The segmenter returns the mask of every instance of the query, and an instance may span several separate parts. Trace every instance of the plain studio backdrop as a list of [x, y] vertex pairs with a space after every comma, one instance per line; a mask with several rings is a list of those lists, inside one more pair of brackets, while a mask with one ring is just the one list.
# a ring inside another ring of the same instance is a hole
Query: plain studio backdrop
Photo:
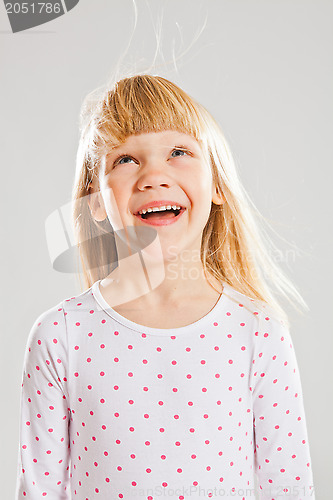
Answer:
[[125, 70], [143, 71], [152, 65], [152, 72], [173, 80], [208, 109], [221, 125], [233, 152], [241, 179], [253, 201], [280, 237], [270, 234], [280, 251], [274, 256], [293, 280], [309, 306], [311, 311], [301, 315], [283, 303], [290, 315], [292, 335], [301, 375], [317, 500], [331, 499], [332, 437], [329, 417], [332, 413], [332, 224], [332, 173], [333, 3], [327, 0], [137, 0], [81, 0], [70, 12], [46, 24], [13, 35], [3, 3], [0, 9], [1, 90], [1, 177], [2, 231], [1, 260], [2, 265], [1, 358], [1, 499], [13, 499], [16, 480], [19, 431], [19, 411], [23, 356], [29, 332], [37, 316], [65, 298], [82, 292], [75, 274], [56, 271], [52, 266], [45, 230], [45, 223], [50, 214], [70, 201], [78, 139], [78, 119], [81, 102], [86, 94], [106, 81], [118, 65]]

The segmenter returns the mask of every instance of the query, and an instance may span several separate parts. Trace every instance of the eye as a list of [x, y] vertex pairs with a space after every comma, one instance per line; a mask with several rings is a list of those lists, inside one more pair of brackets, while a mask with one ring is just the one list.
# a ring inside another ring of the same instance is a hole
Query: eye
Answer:
[[126, 164], [130, 162], [128, 161], [122, 161], [125, 160], [130, 160], [134, 161], [135, 160], [131, 157], [127, 155], [123, 155], [121, 156], [114, 162], [114, 166], [118, 164]]
[[[183, 153], [187, 155], [189, 153], [188, 151], [183, 149], [177, 149], [179, 148], [175, 149], [174, 149], [171, 154], [173, 155], [173, 153]], [[183, 156], [183, 154], [182, 154], [177, 154], [174, 156], [172, 157]]]

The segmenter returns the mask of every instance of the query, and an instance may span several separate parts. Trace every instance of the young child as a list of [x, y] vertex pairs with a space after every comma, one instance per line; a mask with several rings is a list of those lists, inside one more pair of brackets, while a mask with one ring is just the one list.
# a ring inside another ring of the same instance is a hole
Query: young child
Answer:
[[237, 176], [231, 154], [221, 130], [208, 111], [175, 84], [161, 77], [143, 74], [122, 79], [94, 100], [88, 97], [82, 111], [82, 127], [73, 197], [73, 218], [85, 282], [84, 291], [57, 304], [37, 317], [28, 337], [23, 373], [17, 499], [126, 500], [139, 497], [145, 500], [232, 497], [238, 500], [261, 498], [265, 500], [315, 498], [300, 376], [286, 315], [277, 302], [267, 280], [271, 280], [279, 292], [303, 305], [301, 296], [270, 257], [247, 196]]

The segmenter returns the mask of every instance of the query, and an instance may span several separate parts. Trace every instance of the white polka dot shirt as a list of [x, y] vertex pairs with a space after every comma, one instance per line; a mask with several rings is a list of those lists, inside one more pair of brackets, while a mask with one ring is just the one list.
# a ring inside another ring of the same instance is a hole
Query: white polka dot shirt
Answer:
[[188, 326], [168, 329], [146, 327], [132, 322], [112, 309], [102, 297], [98, 282], [79, 295], [64, 300], [39, 316], [32, 327], [27, 341], [22, 380], [20, 434], [16, 499], [83, 500], [156, 500], [160, 498], [183, 500], [229, 497], [238, 500], [253, 500], [259, 495], [262, 500], [315, 498], [300, 376], [290, 333], [282, 321], [252, 300], [225, 284], [223, 293], [208, 314]]

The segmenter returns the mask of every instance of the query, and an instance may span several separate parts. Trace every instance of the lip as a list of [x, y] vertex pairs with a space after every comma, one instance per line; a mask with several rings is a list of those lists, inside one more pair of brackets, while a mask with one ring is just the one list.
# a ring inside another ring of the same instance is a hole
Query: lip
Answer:
[[[186, 208], [185, 207], [180, 210], [180, 213], [176, 216], [172, 218], [168, 219], [159, 219], [161, 220], [155, 219], [143, 219], [139, 214], [135, 214], [136, 217], [143, 223], [148, 225], [159, 226], [169, 225], [175, 223], [182, 215], [186, 210]], [[147, 205], [148, 207], [153, 205]], [[142, 209], [143, 208], [139, 209], [142, 210]], [[154, 205], [157, 206], [159, 205]]]
[[145, 209], [150, 208], [164, 206], [171, 205], [169, 206], [177, 205], [175, 206], [180, 206], [185, 209], [186, 207], [182, 205], [182, 204], [175, 201], [165, 200], [160, 200], [156, 201], [152, 201], [145, 204], [139, 207], [134, 214], [136, 216], [138, 216], [138, 212]]

